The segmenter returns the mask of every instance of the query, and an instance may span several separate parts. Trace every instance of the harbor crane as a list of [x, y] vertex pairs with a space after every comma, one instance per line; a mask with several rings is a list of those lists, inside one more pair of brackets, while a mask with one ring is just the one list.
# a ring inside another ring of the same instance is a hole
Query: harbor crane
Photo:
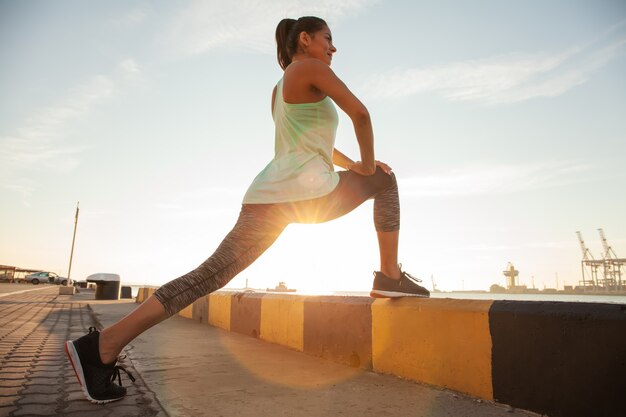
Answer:
[[[595, 259], [585, 244], [580, 231], [576, 231], [583, 256], [581, 261], [582, 279], [579, 283], [586, 289], [590, 288], [594, 291], [618, 291], [623, 290], [626, 283], [621, 280], [624, 275], [623, 268], [626, 264], [626, 258], [619, 258], [608, 242], [602, 228], [598, 228], [603, 247], [602, 259]], [[602, 278], [599, 278], [598, 270], [602, 270]], [[587, 268], [589, 268], [590, 274], [586, 273]]]
[[[577, 231], [576, 234], [577, 234], [581, 249], [583, 254], [583, 258], [581, 262], [582, 279], [581, 283], [583, 287], [591, 287], [596, 288], [600, 286], [598, 279], [598, 272], [599, 268], [604, 266], [604, 260], [595, 260], [593, 256], [589, 250], [586, 246], [580, 231]], [[586, 274], [586, 267], [588, 267], [590, 272], [588, 276]]]
[[620, 259], [608, 243], [603, 229], [599, 228], [598, 230], [602, 243], [604, 251], [603, 255], [604, 265], [603, 271], [604, 281], [604, 286], [607, 288], [621, 290], [622, 288], [622, 276], [623, 274], [622, 269], [625, 264], [626, 266], [626, 259]]

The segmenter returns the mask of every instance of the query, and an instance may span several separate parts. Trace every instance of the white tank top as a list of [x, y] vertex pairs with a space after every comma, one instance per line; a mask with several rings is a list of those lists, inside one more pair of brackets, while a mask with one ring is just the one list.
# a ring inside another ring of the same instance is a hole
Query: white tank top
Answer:
[[275, 155], [271, 162], [256, 176], [243, 198], [243, 204], [254, 204], [292, 202], [320, 197], [330, 193], [338, 185], [339, 177], [335, 171], [332, 160], [338, 117], [334, 104], [328, 96], [319, 102], [291, 104], [284, 101], [282, 91], [283, 79], [277, 85], [273, 111], [273, 117], [275, 124]]

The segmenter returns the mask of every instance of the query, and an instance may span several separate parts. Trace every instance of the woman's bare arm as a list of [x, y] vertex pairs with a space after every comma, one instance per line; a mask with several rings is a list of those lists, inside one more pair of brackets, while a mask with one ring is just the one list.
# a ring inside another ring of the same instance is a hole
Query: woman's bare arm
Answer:
[[349, 170], [351, 167], [355, 162], [351, 160], [351, 159], [341, 152], [336, 148], [334, 148], [333, 153], [333, 164], [338, 166], [344, 169]]
[[347, 87], [334, 73], [328, 65], [316, 59], [308, 59], [300, 63], [297, 69], [299, 73], [298, 75], [310, 81], [312, 86], [332, 98], [335, 103], [349, 116], [353, 123], [355, 134], [360, 148], [361, 161], [353, 164], [351, 169], [363, 175], [372, 175], [376, 169], [376, 165], [374, 153], [374, 139], [373, 130], [369, 113], [367, 109]]

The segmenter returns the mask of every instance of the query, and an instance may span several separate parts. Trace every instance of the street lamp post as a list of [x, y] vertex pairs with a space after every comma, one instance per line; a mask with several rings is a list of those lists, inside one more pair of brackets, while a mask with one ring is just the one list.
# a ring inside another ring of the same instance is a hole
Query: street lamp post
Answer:
[[66, 285], [69, 285], [70, 281], [71, 270], [72, 264], [73, 254], [75, 242], [79, 212], [79, 202], [77, 202], [77, 206], [75, 216], [75, 222], [71, 250], [69, 264], [68, 272], [67, 281]]

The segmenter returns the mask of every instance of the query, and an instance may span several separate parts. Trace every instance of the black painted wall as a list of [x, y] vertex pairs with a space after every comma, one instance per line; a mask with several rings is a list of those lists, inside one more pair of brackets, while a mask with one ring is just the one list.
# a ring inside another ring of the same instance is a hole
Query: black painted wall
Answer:
[[490, 311], [490, 329], [492, 337], [492, 368], [494, 399], [499, 402], [548, 415], [552, 417], [626, 416], [626, 305], [589, 303], [495, 301]]

